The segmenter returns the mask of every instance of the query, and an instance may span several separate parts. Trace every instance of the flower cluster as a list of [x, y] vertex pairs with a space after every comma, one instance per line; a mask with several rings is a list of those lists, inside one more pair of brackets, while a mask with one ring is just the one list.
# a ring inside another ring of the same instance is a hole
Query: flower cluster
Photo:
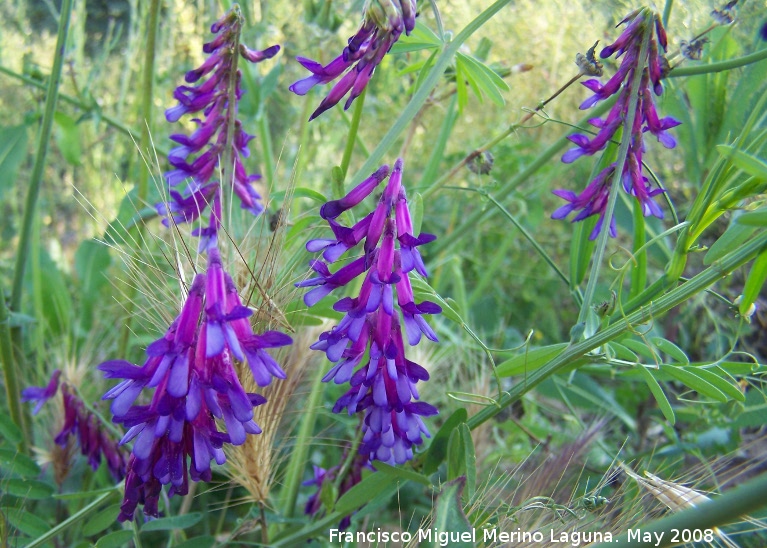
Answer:
[[[333, 466], [327, 470], [318, 466], [313, 466], [313, 478], [302, 483], [303, 486], [315, 486], [317, 490], [306, 502], [304, 513], [308, 515], [314, 515], [320, 512], [323, 504], [320, 496], [325, 485], [334, 483], [342, 468], [341, 464]], [[358, 454], [353, 457], [347, 472], [341, 480], [338, 489], [337, 498], [339, 498], [362, 480], [362, 469], [374, 470], [370, 464], [367, 455]], [[351, 515], [346, 515], [338, 525], [339, 530], [344, 530], [348, 528], [351, 522]], [[347, 453], [345, 451], [341, 462], [345, 462]]]
[[[158, 501], [163, 485], [170, 485], [169, 495], [188, 493], [188, 479], [210, 481], [212, 460], [221, 465], [226, 461], [223, 444], [242, 445], [248, 435], [262, 432], [254, 420], [253, 408], [267, 402], [262, 395], [245, 392], [237, 374], [237, 363], [247, 363], [258, 386], [267, 386], [273, 378], [285, 379], [285, 372], [265, 350], [291, 344], [291, 337], [275, 331], [255, 335], [249, 321], [252, 311], [242, 304], [232, 277], [223, 269], [217, 236], [223, 222], [220, 183], [211, 179], [220, 159], [232, 158], [232, 188], [244, 207], [256, 215], [263, 209], [251, 184], [259, 176], [247, 175], [240, 159], [248, 155], [247, 143], [253, 137], [244, 132], [236, 118], [237, 102], [242, 94], [239, 84], [240, 74], [236, 69], [237, 54], [254, 63], [276, 55], [279, 45], [258, 53], [239, 44], [242, 17], [236, 6], [210, 28], [217, 37], [202, 49], [211, 56], [199, 68], [186, 74], [186, 81], [192, 84], [211, 72], [209, 79], [196, 87], [181, 86], [174, 92], [179, 105], [165, 112], [169, 122], [177, 121], [182, 115], [203, 110], [205, 119], [191, 136], [174, 135], [170, 138], [180, 145], [170, 152], [169, 161], [176, 169], [165, 175], [171, 188], [189, 177], [186, 194], [170, 190], [172, 202], [158, 206], [159, 212], [171, 216], [173, 222], [193, 222], [211, 204], [210, 223], [191, 232], [200, 238], [200, 252], [207, 254], [207, 271], [196, 274], [181, 312], [161, 338], [146, 347], [146, 361], [140, 367], [123, 360], [110, 360], [98, 366], [107, 378], [124, 379], [103, 396], [112, 400], [113, 421], [129, 429], [120, 443], [135, 442], [128, 464], [124, 499], [118, 520], [131, 520], [139, 503], [147, 516], [159, 516]], [[135, 403], [145, 389], [154, 390], [148, 406]], [[206, 147], [205, 151], [190, 164], [186, 158]]]
[[[167, 217], [162, 221], [167, 227], [172, 219], [173, 223], [190, 222], [198, 218], [220, 191], [220, 185], [215, 176], [220, 165], [225, 161], [231, 161], [231, 184], [243, 207], [255, 215], [262, 213], [261, 198], [251, 184], [261, 177], [257, 174], [248, 175], [241, 160], [249, 156], [248, 143], [254, 137], [245, 132], [237, 118], [237, 102], [243, 94], [240, 86], [241, 72], [236, 68], [238, 55], [253, 63], [274, 57], [280, 48], [277, 44], [262, 51], [251, 50], [239, 42], [242, 18], [237, 9], [233, 9], [212, 25], [211, 30], [217, 37], [203, 45], [203, 51], [210, 56], [199, 68], [186, 72], [185, 81], [197, 86], [180, 85], [173, 94], [179, 104], [165, 111], [167, 122], [176, 122], [184, 115], [202, 111], [204, 119], [194, 118], [197, 128], [191, 135], [175, 134], [169, 137], [178, 144], [167, 156], [174, 169], [164, 175], [171, 188], [187, 181], [185, 191], [170, 190], [170, 202], [156, 205], [159, 214]], [[230, 150], [226, 150], [227, 141], [231, 138], [234, 144]], [[195, 159], [189, 157], [202, 151]], [[233, 130], [233, 136], [229, 136], [230, 126]], [[207, 80], [199, 81], [208, 74]]]
[[[604, 149], [613, 138], [620, 127], [625, 126], [632, 95], [639, 95], [632, 128], [624, 127], [624, 132], [630, 132], [631, 138], [621, 178], [624, 190], [638, 200], [645, 216], [650, 215], [662, 218], [664, 214], [653, 198], [665, 191], [661, 188], [651, 188], [647, 177], [643, 174], [642, 157], [644, 150], [643, 134], [649, 132], [666, 148], [676, 147], [676, 140], [666, 132], [681, 123], [672, 117], [659, 118], [652, 95], [662, 95], [665, 60], [659, 53], [659, 45], [665, 51], [667, 44], [665, 31], [658, 15], [643, 9], [630, 15], [620, 23], [627, 23], [627, 27], [616, 41], [602, 50], [599, 57], [603, 58], [624, 56], [617, 73], [604, 84], [593, 78], [582, 84], [595, 93], [581, 104], [580, 109], [585, 109], [618, 93], [617, 100], [605, 119], [595, 118], [588, 122], [600, 130], [592, 139], [583, 134], [573, 134], [567, 138], [577, 146], [565, 153], [562, 158], [563, 163], [571, 163], [581, 156], [594, 154]], [[555, 190], [554, 194], [569, 202], [552, 213], [552, 219], [562, 219], [574, 211], [579, 211], [572, 221], [579, 221], [593, 215], [599, 215], [599, 220], [589, 238], [595, 239], [601, 230], [611, 183], [616, 167], [614, 163], [600, 172], [580, 194], [567, 190]], [[641, 56], [643, 38], [650, 33], [646, 57]], [[634, 73], [638, 70], [642, 71], [638, 89], [633, 89]], [[610, 235], [616, 236], [614, 217], [610, 222]]]
[[[320, 276], [297, 283], [297, 287], [314, 287], [303, 297], [307, 306], [311, 306], [336, 289], [365, 273], [359, 296], [342, 298], [334, 304], [334, 309], [346, 314], [337, 326], [321, 335], [312, 348], [323, 351], [334, 365], [323, 380], [339, 384], [350, 382], [352, 388], [335, 403], [334, 413], [347, 408], [349, 414], [364, 412], [363, 436], [360, 452], [374, 459], [390, 463], [403, 463], [413, 457], [412, 446], [422, 444], [421, 434], [429, 435], [420, 417], [437, 414], [436, 408], [418, 400], [417, 382], [430, 377], [424, 368], [406, 358], [400, 319], [401, 315], [409, 345], [417, 345], [423, 335], [436, 342], [437, 337], [422, 315], [442, 312], [437, 304], [427, 301], [416, 303], [408, 274], [414, 269], [423, 276], [427, 274], [417, 247], [436, 239], [431, 233], [415, 236], [402, 179], [402, 160], [398, 159], [375, 210], [351, 227], [346, 227], [335, 221], [342, 213], [360, 203], [390, 174], [388, 166], [382, 167], [341, 199], [323, 204], [320, 214], [330, 225], [335, 238], [308, 241], [306, 248], [313, 252], [322, 251], [324, 260], [331, 264], [363, 241], [363, 256], [331, 273], [328, 263], [314, 259], [309, 265]], [[399, 313], [394, 304], [395, 289]]]
[[348, 43], [341, 55], [325, 66], [313, 60], [301, 57], [296, 58], [313, 75], [292, 84], [289, 89], [298, 95], [304, 95], [316, 85], [324, 85], [334, 80], [353, 66], [334, 86], [311, 116], [310, 121], [334, 106], [351, 90], [343, 109], [348, 109], [354, 99], [360, 95], [369, 81], [375, 69], [403, 32], [409, 35], [415, 26], [416, 10], [416, 0], [374, 0], [368, 3], [361, 27], [355, 35], [349, 38]]
[[[226, 459], [221, 446], [225, 443], [243, 445], [247, 433], [256, 434], [262, 432], [253, 419], [253, 408], [266, 402], [261, 395], [245, 392], [237, 376], [234, 360], [247, 363], [258, 385], [267, 386], [273, 377], [284, 379], [286, 374], [264, 349], [291, 344], [291, 338], [279, 332], [267, 332], [260, 336], [253, 333], [248, 318], [253, 312], [242, 305], [233, 281], [223, 269], [218, 250], [209, 251], [207, 272], [196, 275], [180, 314], [162, 337], [147, 347], [145, 363], [140, 367], [123, 360], [108, 361], [99, 366], [107, 378], [125, 379], [105, 394], [104, 399], [113, 399], [111, 407], [115, 422], [123, 424], [128, 430], [120, 444], [135, 440], [129, 466], [124, 499], [119, 520], [131, 520], [138, 503], [144, 504], [145, 515], [158, 516], [157, 502], [162, 485], [171, 484], [170, 495], [188, 493], [188, 473], [195, 481], [211, 479], [211, 460], [223, 465]], [[149, 405], [135, 405], [135, 399], [146, 388], [155, 390]], [[224, 422], [226, 433], [218, 430], [216, 418]], [[192, 461], [188, 471], [187, 456]]]
[[[87, 410], [85, 404], [71, 389], [67, 383], [61, 383], [61, 389], [64, 411], [64, 424], [54, 440], [60, 447], [65, 447], [71, 437], [76, 437], [80, 447], [82, 455], [86, 456], [90, 465], [94, 471], [98, 469], [103, 454], [110, 471], [114, 478], [119, 481], [125, 477], [126, 469], [125, 457], [115, 440], [110, 437], [94, 414]], [[59, 388], [61, 372], [56, 369], [46, 387], [29, 387], [22, 391], [22, 400], [37, 402], [32, 414], [37, 414], [45, 402], [54, 397]]]

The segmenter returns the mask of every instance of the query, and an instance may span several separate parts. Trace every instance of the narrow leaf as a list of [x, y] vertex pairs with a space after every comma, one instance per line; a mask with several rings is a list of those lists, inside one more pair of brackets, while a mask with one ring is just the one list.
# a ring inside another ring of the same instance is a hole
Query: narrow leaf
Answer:
[[742, 296], [739, 305], [739, 311], [742, 316], [746, 316], [751, 306], [755, 301], [759, 294], [767, 278], [767, 252], [764, 252], [755, 259], [745, 283]]
[[666, 420], [673, 426], [675, 423], [675, 414], [666, 396], [658, 382], [646, 366], [639, 364], [638, 369], [648, 386]]
[[[96, 548], [118, 548], [128, 546], [130, 541], [133, 539], [133, 531], [129, 530], [120, 530], [108, 534], [100, 538], [95, 544]], [[178, 548], [179, 545], [174, 545]]]
[[170, 530], [177, 529], [185, 529], [191, 527], [199, 522], [202, 518], [202, 514], [198, 512], [193, 513], [157, 519], [148, 522], [141, 527], [141, 532]]
[[[450, 532], [461, 536], [461, 540], [451, 542], [451, 547], [468, 548], [473, 548], [472, 536], [473, 530], [463, 510], [462, 499], [462, 493], [466, 482], [465, 478], [461, 477], [444, 485], [443, 489], [437, 501], [434, 516], [433, 528], [438, 532]], [[436, 547], [442, 545], [436, 539], [430, 546]]]
[[660, 337], [653, 337], [652, 341], [656, 348], [671, 357], [675, 361], [685, 365], [690, 363], [689, 359], [685, 352], [672, 342]]
[[538, 348], [526, 352], [518, 356], [513, 357], [499, 364], [496, 369], [498, 374], [503, 377], [521, 374], [534, 370], [546, 364], [563, 351], [568, 345], [568, 343], [560, 343], [552, 345]]
[[665, 364], [660, 366], [660, 370], [702, 395], [704, 395], [723, 403], [728, 401], [727, 396], [709, 382], [703, 379], [698, 375], [694, 373], [695, 368], [684, 368]]
[[452, 433], [461, 423], [465, 423], [468, 418], [468, 414], [465, 408], [460, 408], [453, 412], [445, 422], [434, 437], [426, 454], [423, 467], [424, 474], [429, 475], [437, 471], [440, 464], [445, 460], [447, 453], [448, 443]]

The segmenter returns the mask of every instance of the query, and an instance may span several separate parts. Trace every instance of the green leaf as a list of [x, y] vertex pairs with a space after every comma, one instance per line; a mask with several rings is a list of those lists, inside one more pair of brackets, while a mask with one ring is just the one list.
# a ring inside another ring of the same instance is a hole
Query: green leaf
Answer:
[[17, 172], [27, 153], [27, 125], [19, 125], [8, 127], [0, 127], [0, 199], [6, 189], [11, 188], [15, 185]]
[[348, 491], [338, 500], [334, 509], [334, 513], [339, 513], [343, 515], [347, 515], [374, 499], [389, 487], [390, 483], [382, 480], [382, 477], [374, 473], [365, 478], [359, 483], [353, 487]]
[[[463, 510], [462, 499], [462, 493], [467, 479], [462, 477], [445, 484], [437, 500], [432, 528], [439, 532], [450, 532], [462, 536], [460, 541], [450, 543], [450, 547], [473, 548], [472, 537], [473, 530]], [[434, 547], [440, 546], [440, 542], [436, 539], [430, 545]]]
[[716, 147], [719, 153], [743, 171], [748, 174], [761, 179], [767, 179], [767, 164], [762, 160], [743, 151], [728, 145], [717, 145]]
[[582, 283], [585, 277], [596, 242], [588, 239], [596, 223], [596, 216], [593, 216], [572, 225], [572, 234], [570, 254], [570, 277], [571, 289], [574, 289]]
[[694, 368], [688, 367], [681, 367], [664, 364], [660, 366], [660, 370], [702, 395], [708, 396], [713, 399], [724, 403], [728, 401], [727, 396], [721, 391], [710, 383], [699, 376]]
[[82, 532], [83, 536], [91, 536], [100, 533], [116, 523], [120, 510], [121, 504], [117, 503], [110, 506], [101, 511], [87, 521], [83, 526]]
[[36, 480], [23, 478], [21, 479], [7, 479], [2, 482], [2, 491], [6, 494], [26, 499], [39, 500], [50, 498], [55, 491], [54, 487], [49, 484]]
[[463, 113], [464, 109], [468, 102], [468, 93], [466, 88], [468, 83], [466, 75], [464, 73], [464, 65], [457, 60], [455, 67], [456, 89], [457, 102], [459, 113]]
[[742, 225], [758, 227], [767, 227], [767, 207], [762, 207], [755, 210], [744, 213], [737, 217], [736, 222]]
[[50, 526], [42, 519], [32, 512], [24, 508], [0, 507], [0, 511], [4, 514], [8, 522], [19, 531], [32, 537], [38, 537], [44, 535], [50, 530]]
[[158, 531], [181, 529], [186, 529], [200, 522], [202, 518], [202, 514], [198, 512], [188, 514], [156, 519], [148, 522], [141, 527], [141, 532]]
[[725, 371], [718, 367], [708, 368], [699, 368], [694, 368], [694, 373], [731, 398], [741, 402], [745, 402], [745, 395], [735, 386], [728, 380], [729, 376]]
[[544, 365], [550, 361], [563, 351], [568, 345], [568, 343], [559, 343], [553, 345], [537, 348], [533, 350], [527, 351], [519, 356], [515, 356], [499, 364], [496, 369], [498, 375], [502, 377], [520, 374], [532, 371]]
[[709, 265], [715, 261], [723, 257], [734, 249], [738, 248], [744, 242], [757, 230], [753, 227], [740, 224], [737, 221], [731, 224], [728, 228], [710, 248], [704, 257], [703, 262], [705, 265]]
[[747, 316], [749, 310], [751, 306], [755, 301], [759, 294], [767, 278], [767, 252], [763, 252], [755, 260], [752, 266], [745, 283], [739, 305], [739, 313], [743, 316]]
[[460, 408], [451, 414], [433, 438], [425, 457], [423, 468], [424, 474], [429, 475], [437, 471], [440, 465], [446, 458], [449, 440], [454, 429], [456, 429], [461, 423], [465, 423], [468, 419], [468, 414], [465, 408]]
[[423, 200], [421, 194], [416, 192], [410, 200], [408, 200], [408, 205], [411, 215], [413, 230], [413, 234], [417, 236], [421, 233], [422, 222], [423, 218]]
[[55, 140], [62, 155], [69, 164], [77, 166], [81, 164], [81, 141], [79, 127], [74, 119], [61, 111], [57, 111], [54, 115], [54, 122], [56, 123]]
[[644, 342], [633, 339], [625, 339], [621, 341], [623, 345], [653, 363], [657, 363], [659, 357], [653, 352], [655, 351]]
[[90, 331], [92, 323], [94, 305], [101, 302], [101, 291], [109, 282], [106, 272], [111, 262], [111, 258], [108, 247], [94, 239], [82, 241], [75, 254], [75, 267], [80, 283], [80, 289], [79, 294], [81, 298], [80, 319], [80, 326], [84, 332]]
[[685, 352], [672, 342], [660, 337], [653, 337], [652, 342], [656, 347], [656, 348], [670, 357], [677, 362], [685, 365], [690, 363], [689, 359]]
[[423, 475], [418, 473], [411, 469], [392, 466], [382, 462], [376, 462], [375, 467], [378, 471], [385, 475], [393, 477], [416, 482], [428, 487], [432, 487], [431, 481]]
[[394, 54], [416, 51], [426, 49], [439, 48], [442, 43], [438, 36], [434, 33], [425, 25], [419, 24], [411, 31], [410, 35], [403, 35], [391, 49], [390, 52]]
[[203, 536], [199, 537], [193, 538], [179, 544], [174, 544], [174, 548], [211, 548], [215, 543], [215, 537], [211, 536]]
[[634, 363], [638, 363], [638, 359], [637, 355], [625, 346], [619, 343], [613, 341], [607, 344], [608, 347], [611, 351], [614, 357], [621, 360]]
[[658, 382], [646, 366], [639, 364], [637, 367], [648, 386], [665, 418], [671, 425], [675, 425], [675, 414], [666, 396]]
[[476, 483], [476, 454], [473, 439], [471, 435], [471, 431], [466, 423], [462, 423], [457, 430], [460, 432], [464, 456], [467, 494], [469, 499], [474, 495]]
[[462, 69], [474, 91], [478, 98], [482, 101], [482, 91], [498, 106], [502, 108], [505, 104], [505, 100], [499, 90], [501, 89], [508, 92], [509, 88], [505, 81], [491, 69], [482, 63], [471, 57], [462, 53], [457, 53], [457, 59], [463, 62]]
[[41, 471], [38, 465], [29, 457], [12, 449], [0, 448], [0, 466], [8, 475], [16, 475], [24, 477], [35, 477], [39, 475]]
[[0, 413], [0, 436], [13, 444], [19, 443], [22, 439], [22, 435], [19, 428], [12, 420], [9, 414], [5, 413]]
[[[126, 546], [133, 538], [133, 531], [129, 530], [119, 530], [108, 534], [98, 540], [95, 545], [96, 548], [118, 548]], [[181, 545], [173, 545], [177, 548]]]
[[[328, 201], [328, 198], [318, 191], [304, 187], [296, 187], [293, 191], [292, 198], [308, 198], [318, 203], [323, 204]], [[281, 190], [282, 191], [277, 191], [270, 194], [270, 198], [274, 200], [284, 200], [287, 191]]]

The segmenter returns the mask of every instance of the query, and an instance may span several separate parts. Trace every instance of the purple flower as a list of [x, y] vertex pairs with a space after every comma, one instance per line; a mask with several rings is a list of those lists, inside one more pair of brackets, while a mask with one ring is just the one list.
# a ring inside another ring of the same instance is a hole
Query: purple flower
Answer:
[[436, 414], [435, 408], [418, 400], [417, 382], [430, 377], [424, 368], [406, 358], [401, 325], [403, 321], [410, 345], [416, 345], [423, 335], [435, 342], [437, 337], [422, 315], [441, 313], [441, 307], [427, 300], [416, 304], [408, 274], [413, 270], [427, 275], [417, 247], [435, 239], [427, 233], [415, 236], [402, 182], [402, 160], [398, 159], [374, 211], [349, 229], [334, 221], [340, 214], [356, 205], [373, 192], [389, 173], [388, 167], [384, 166], [340, 200], [329, 202], [322, 207], [321, 214], [328, 222], [336, 239], [311, 240], [307, 245], [309, 251], [323, 251], [326, 260], [334, 261], [361, 243], [365, 253], [332, 273], [327, 264], [315, 259], [309, 265], [320, 276], [296, 283], [297, 287], [315, 287], [303, 297], [308, 307], [363, 274], [364, 278], [358, 296], [339, 299], [332, 308], [345, 314], [341, 321], [329, 331], [322, 333], [312, 349], [323, 351], [334, 365], [322, 380], [339, 384], [350, 382], [351, 388], [335, 403], [334, 412], [363, 413], [363, 443], [359, 451], [369, 459], [401, 464], [413, 457], [412, 446], [422, 444], [422, 435], [429, 435], [420, 417]]
[[45, 402], [46, 402], [55, 395], [58, 389], [61, 372], [60, 370], [56, 369], [53, 373], [49, 382], [45, 387], [29, 387], [22, 390], [21, 395], [22, 402], [33, 401], [37, 402], [32, 414], [36, 415], [41, 409]]
[[[261, 177], [257, 174], [247, 174], [241, 159], [249, 156], [248, 143], [254, 137], [244, 131], [237, 117], [237, 102], [243, 93], [240, 87], [241, 74], [237, 67], [237, 54], [250, 62], [259, 62], [272, 57], [281, 49], [275, 45], [261, 51], [252, 50], [241, 44], [236, 52], [234, 47], [241, 31], [242, 19], [238, 9], [230, 11], [211, 27], [211, 31], [218, 36], [203, 46], [203, 51], [210, 56], [199, 67], [186, 73], [185, 81], [196, 86], [182, 85], [173, 92], [178, 104], [166, 110], [166, 120], [176, 122], [185, 114], [201, 112], [203, 119], [193, 118], [198, 128], [189, 135], [179, 134], [171, 135], [171, 139], [179, 145], [170, 151], [168, 158], [174, 169], [164, 174], [168, 185], [175, 186], [182, 182], [191, 180], [185, 192], [170, 191], [171, 201], [167, 204], [161, 203], [156, 206], [159, 214], [165, 216], [164, 224], [195, 221], [213, 200], [213, 196], [219, 192], [220, 182], [214, 179], [221, 167], [221, 162], [231, 155], [233, 171], [230, 183], [241, 202], [241, 207], [258, 216], [263, 210], [259, 195], [252, 184]], [[232, 148], [227, 151], [227, 133], [231, 122], [234, 126]], [[234, 85], [235, 104], [229, 104], [229, 95]]]
[[[313, 478], [304, 482], [302, 486], [315, 486], [317, 490], [306, 502], [304, 513], [308, 515], [314, 515], [321, 514], [323, 503], [320, 496], [324, 484], [334, 484], [342, 465], [336, 465], [326, 469], [313, 465]], [[338, 499], [362, 480], [362, 473], [363, 469], [375, 470], [369, 463], [366, 455], [358, 453], [352, 460], [347, 472], [341, 480], [338, 490]], [[338, 527], [340, 531], [348, 528], [351, 522], [351, 514], [343, 518]], [[348, 452], [347, 448], [340, 461], [345, 462]]]
[[369, 81], [375, 69], [403, 32], [409, 35], [415, 26], [416, 8], [416, 0], [374, 0], [368, 3], [362, 25], [356, 34], [349, 38], [347, 46], [340, 55], [325, 66], [313, 60], [302, 57], [296, 59], [313, 75], [293, 83], [288, 89], [298, 95], [304, 95], [316, 85], [323, 85], [331, 82], [346, 72], [344, 76], [336, 83], [311, 116], [310, 121], [334, 106], [349, 93], [343, 109], [348, 109], [356, 97], [360, 95]]
[[[146, 347], [147, 359], [141, 368], [122, 360], [107, 361], [99, 366], [107, 378], [125, 379], [105, 394], [104, 399], [112, 399], [113, 422], [122, 424], [128, 429], [120, 444], [135, 441], [128, 467], [125, 496], [118, 520], [132, 520], [137, 505], [142, 503], [146, 516], [158, 516], [157, 502], [162, 485], [171, 484], [169, 495], [188, 493], [188, 475], [195, 481], [211, 480], [211, 460], [222, 465], [226, 459], [222, 447], [224, 443], [243, 445], [247, 434], [259, 434], [262, 429], [253, 421], [253, 408], [267, 401], [261, 395], [245, 392], [237, 375], [234, 361], [247, 362], [258, 385], [265, 386], [273, 377], [285, 378], [285, 373], [264, 349], [291, 344], [291, 338], [278, 332], [254, 333], [248, 319], [253, 311], [243, 306], [232, 278], [224, 271], [218, 248], [208, 248], [208, 270], [196, 276], [180, 314], [162, 337]], [[136, 399], [145, 388], [155, 388], [149, 405], [136, 405]], [[225, 425], [226, 432], [219, 431], [216, 418]]]
[[[116, 443], [107, 433], [95, 415], [88, 410], [82, 400], [72, 391], [67, 383], [61, 382], [61, 389], [64, 411], [64, 423], [61, 430], [56, 436], [54, 440], [60, 447], [65, 447], [71, 437], [76, 437], [82, 454], [87, 457], [89, 464], [94, 471], [98, 469], [103, 454], [110, 472], [118, 482], [125, 477], [126, 471], [125, 456]], [[22, 401], [38, 401], [33, 413], [37, 414], [44, 403], [55, 395], [59, 387], [61, 371], [55, 370], [47, 386], [43, 387], [28, 387], [22, 391]]]
[[[649, 132], [666, 148], [674, 148], [677, 142], [667, 131], [681, 123], [672, 117], [659, 118], [652, 96], [662, 94], [663, 63], [657, 45], [665, 51], [667, 43], [666, 35], [658, 15], [644, 9], [631, 13], [621, 24], [628, 23], [620, 37], [612, 44], [604, 48], [600, 54], [602, 58], [623, 56], [618, 72], [604, 84], [594, 78], [582, 84], [595, 93], [580, 105], [583, 110], [613, 95], [620, 94], [605, 119], [595, 118], [588, 122], [600, 130], [593, 138], [583, 134], [572, 134], [567, 138], [576, 145], [562, 156], [563, 163], [570, 163], [582, 156], [590, 156], [604, 149], [621, 127], [631, 135], [627, 158], [621, 176], [624, 190], [639, 201], [644, 215], [663, 217], [662, 211], [653, 198], [665, 191], [660, 188], [652, 189], [642, 171], [642, 156], [644, 149], [643, 134]], [[601, 230], [615, 167], [614, 163], [600, 172], [594, 180], [579, 194], [563, 189], [552, 191], [568, 202], [553, 213], [551, 218], [562, 219], [574, 211], [579, 211], [572, 221], [580, 221], [592, 215], [599, 215], [599, 221], [589, 237], [594, 240]], [[625, 127], [631, 96], [638, 95], [633, 127]], [[641, 46], [645, 33], [651, 33], [646, 58], [640, 58]], [[632, 89], [635, 70], [643, 70], [638, 89]], [[610, 235], [616, 237], [615, 219], [610, 219]]]

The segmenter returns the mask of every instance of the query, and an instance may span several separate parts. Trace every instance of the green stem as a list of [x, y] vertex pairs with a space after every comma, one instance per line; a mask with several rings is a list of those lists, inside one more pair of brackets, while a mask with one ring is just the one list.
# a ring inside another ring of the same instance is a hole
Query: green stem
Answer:
[[294, 516], [295, 505], [300, 487], [310, 445], [310, 441], [313, 434], [317, 412], [323, 392], [324, 386], [322, 379], [325, 373], [322, 367], [318, 367], [316, 376], [313, 381], [311, 391], [303, 409], [303, 415], [294, 447], [286, 469], [285, 480], [285, 486], [281, 494], [281, 506], [282, 514], [286, 519]]
[[570, 345], [561, 353], [545, 365], [529, 374], [525, 379], [518, 383], [499, 400], [499, 408], [488, 407], [481, 410], [467, 421], [468, 426], [473, 429], [484, 423], [510, 404], [520, 399], [523, 395], [549, 377], [559, 372], [589, 352], [631, 330], [638, 324], [645, 323], [675, 307], [685, 302], [693, 296], [706, 289], [750, 260], [767, 246], [767, 233], [762, 233], [726, 256], [716, 261], [709, 267], [685, 283], [675, 288], [643, 308], [611, 324], [588, 339]]
[[435, 0], [429, 0], [435, 19], [436, 24], [438, 32], [437, 34], [439, 38], [443, 41], [445, 40], [445, 34], [443, 22], [438, 8]]
[[[151, 146], [152, 117], [154, 93], [154, 84], [156, 39], [159, 23], [159, 15], [161, 0], [151, 0], [148, 25], [143, 68], [143, 81], [141, 115], [142, 124], [140, 145], [141, 153], [149, 155]], [[140, 169], [138, 181], [138, 191], [137, 198], [139, 203], [144, 203], [148, 195], [148, 187], [149, 169]]]
[[[9, 307], [11, 312], [20, 312], [25, 270], [29, 255], [33, 224], [36, 217], [36, 206], [42, 182], [43, 174], [54, 118], [69, 26], [72, 8], [72, 0], [63, 0], [61, 8], [54, 60], [46, 95], [45, 105], [36, 153], [26, 199], [22, 222], [22, 227], [17, 250], [11, 298]], [[10, 350], [17, 349], [15, 359], [6, 372], [15, 367], [20, 367], [23, 358], [20, 326], [10, 329], [11, 341]], [[17, 393], [10, 397], [8, 404], [16, 407], [16, 411], [20, 410], [18, 387], [16, 387]], [[25, 421], [18, 425], [22, 430], [24, 439], [31, 440]], [[15, 372], [11, 376], [15, 379]]]
[[636, 264], [632, 270], [630, 289], [630, 297], [638, 295], [645, 287], [647, 274], [647, 256], [646, 252], [642, 250], [646, 241], [646, 236], [645, 223], [641, 203], [634, 199], [633, 204], [634, 232], [633, 253]]
[[602, 216], [602, 225], [597, 242], [591, 270], [578, 318], [578, 323], [586, 322], [595, 293], [599, 275], [610, 234], [610, 226], [612, 222], [618, 195], [622, 186], [621, 181], [631, 142], [633, 138], [633, 130], [640, 90], [639, 88], [645, 65], [649, 48], [649, 43], [653, 28], [649, 19], [649, 10], [636, 16], [645, 18], [644, 33], [639, 55], [639, 64], [635, 67], [629, 89], [631, 94], [626, 119], [623, 125], [623, 133], [617, 157], [610, 187], [608, 201]]
[[[129, 137], [133, 139], [138, 139], [140, 132], [128, 126], [121, 122], [116, 118], [102, 112], [98, 112], [97, 119], [103, 122]], [[42, 82], [22, 74], [17, 73], [0, 65], [0, 73], [8, 75], [36, 88], [45, 90], [47, 88], [46, 84]], [[93, 113], [98, 111], [97, 106], [87, 104], [79, 99], [59, 92], [58, 98], [61, 102], [65, 102], [82, 110], [87, 113]], [[168, 150], [155, 145], [155, 149], [159, 155], [167, 155]]]
[[664, 27], [667, 27], [673, 5], [673, 0], [666, 0], [662, 17], [662, 23]]
[[43, 535], [31, 541], [25, 548], [34, 548], [41, 546], [54, 538], [67, 529], [83, 520], [97, 509], [103, 503], [114, 495], [116, 488], [102, 495], [76, 513], [54, 527], [49, 531]]
[[594, 548], [601, 548], [630, 547], [634, 548], [647, 547], [664, 547], [679, 544], [672, 542], [674, 531], [702, 531], [733, 522], [744, 516], [767, 506], [767, 499], [764, 495], [767, 490], [767, 473], [762, 474], [716, 498], [687, 509], [681, 512], [669, 515], [648, 525], [642, 525], [641, 530], [643, 536], [651, 534], [654, 539], [657, 535], [662, 535], [660, 542], [652, 541], [629, 540], [627, 533], [620, 535], [611, 542], [597, 544]]
[[767, 47], [751, 54], [737, 58], [715, 63], [677, 68], [671, 71], [668, 75], [669, 78], [681, 77], [720, 72], [733, 69], [767, 59]]
[[[558, 139], [538, 156], [531, 164], [494, 192], [495, 199], [502, 200], [523, 183], [530, 181], [538, 170], [542, 167], [565, 146], [572, 143], [567, 139], [568, 133]], [[431, 251], [435, 256], [454, 245], [461, 238], [473, 233], [473, 227], [482, 225], [499, 212], [496, 208], [490, 209], [478, 209], [464, 219], [463, 223], [456, 228], [450, 233], [441, 237], [433, 243]], [[586, 116], [577, 123], [578, 127], [587, 125], [589, 119], [600, 116], [608, 111], [614, 103], [614, 98], [596, 107]]]
[[351, 187], [355, 186], [377, 169], [384, 155], [417, 114], [436, 86], [461, 45], [475, 32], [512, 0], [497, 0], [472, 21], [456, 36], [454, 40], [444, 45], [444, 49], [435, 62], [430, 72], [405, 108], [378, 145], [371, 153], [366, 161], [351, 180]]
[[362, 115], [367, 90], [366, 87], [355, 101], [355, 105], [345, 148], [343, 154], [341, 163], [342, 177], [340, 184], [340, 189], [339, 198], [344, 196], [343, 181], [346, 177], [354, 148]]
[[[153, 165], [151, 148], [152, 126], [152, 108], [154, 96], [154, 84], [156, 39], [159, 23], [159, 15], [161, 0], [152, 0], [149, 9], [149, 19], [147, 27], [146, 49], [144, 58], [142, 100], [140, 118], [143, 122], [141, 126], [140, 154], [145, 156], [146, 165], [140, 165], [137, 186], [137, 204], [143, 204], [147, 202], [148, 194], [149, 166]], [[127, 297], [125, 303], [126, 313], [118, 350], [120, 355], [126, 355], [131, 331], [131, 325], [134, 314], [137, 290], [135, 284], [128, 284], [126, 288]], [[143, 232], [144, 224], [140, 222], [137, 226], [139, 240], [143, 240]]]
[[[19, 396], [20, 392], [17, 380], [10, 326], [10, 313], [6, 305], [4, 289], [0, 288], [0, 344], [2, 364], [7, 402], [12, 420], [20, 430], [24, 433], [24, 417]], [[26, 435], [22, 435], [19, 444], [19, 451], [26, 453], [28, 448]]]

